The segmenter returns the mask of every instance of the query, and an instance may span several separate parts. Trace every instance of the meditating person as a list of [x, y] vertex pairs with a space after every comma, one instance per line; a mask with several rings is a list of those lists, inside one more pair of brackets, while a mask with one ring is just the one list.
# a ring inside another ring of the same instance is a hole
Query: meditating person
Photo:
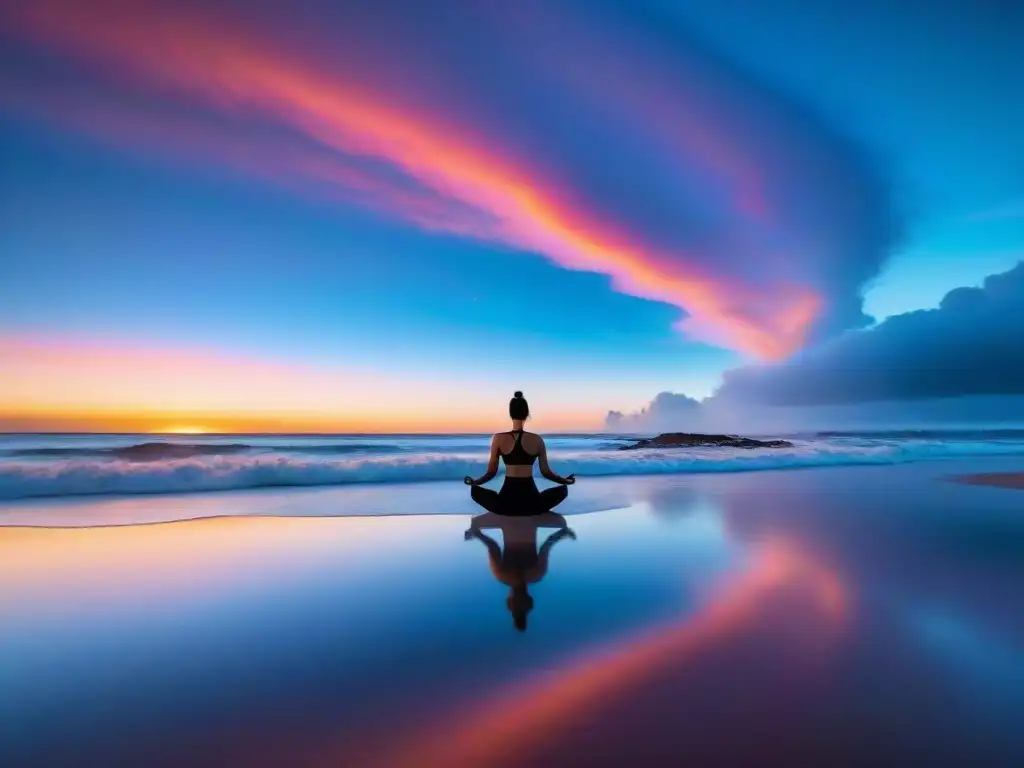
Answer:
[[[521, 391], [516, 391], [509, 403], [509, 415], [512, 421], [512, 430], [495, 434], [491, 439], [489, 462], [486, 472], [478, 478], [465, 477], [464, 482], [471, 487], [471, 496], [476, 502], [489, 511], [499, 514], [520, 516], [541, 514], [548, 512], [567, 497], [567, 486], [575, 483], [574, 474], [563, 477], [553, 471], [548, 462], [545, 443], [541, 436], [524, 430], [524, 423], [529, 417], [529, 407]], [[505, 480], [498, 492], [480, 487], [494, 478], [498, 471], [499, 455], [505, 464]], [[539, 460], [540, 474], [560, 486], [539, 491], [533, 477], [533, 464]]]

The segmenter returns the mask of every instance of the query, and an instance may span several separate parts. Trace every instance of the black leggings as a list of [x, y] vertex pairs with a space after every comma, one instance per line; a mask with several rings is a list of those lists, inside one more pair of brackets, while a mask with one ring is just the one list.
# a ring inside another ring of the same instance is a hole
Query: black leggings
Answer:
[[471, 486], [471, 498], [489, 511], [498, 514], [512, 516], [526, 516], [544, 514], [567, 498], [568, 490], [566, 486], [562, 485], [539, 491], [532, 477], [521, 478], [506, 477], [499, 492], [478, 486]]

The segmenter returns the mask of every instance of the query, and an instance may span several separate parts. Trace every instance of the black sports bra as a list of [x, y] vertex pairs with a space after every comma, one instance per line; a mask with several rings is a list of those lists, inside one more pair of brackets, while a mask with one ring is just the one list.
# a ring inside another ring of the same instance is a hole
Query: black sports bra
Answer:
[[502, 457], [506, 465], [517, 465], [528, 466], [533, 464], [538, 456], [529, 453], [523, 448], [521, 440], [523, 433], [521, 429], [507, 433], [514, 436], [515, 443], [513, 449], [507, 453], [501, 453]]

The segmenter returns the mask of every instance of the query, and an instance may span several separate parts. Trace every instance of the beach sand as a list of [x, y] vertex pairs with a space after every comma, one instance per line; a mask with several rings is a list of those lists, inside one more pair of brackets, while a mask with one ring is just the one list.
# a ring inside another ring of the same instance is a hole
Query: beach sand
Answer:
[[[554, 543], [546, 575], [529, 589], [533, 601], [526, 632], [514, 629], [506, 586], [495, 578], [482, 542], [464, 537], [473, 507], [459, 507], [464, 489], [437, 486], [345, 491], [334, 489], [7, 505], [0, 515], [0, 633], [0, 766], [438, 766], [879, 764], [1024, 765], [1024, 610], [1024, 517], [1019, 496], [994, 488], [943, 482], [944, 477], [1011, 470], [1012, 463], [937, 463], [905, 466], [582, 480], [564, 518], [577, 536]], [[78, 520], [116, 522], [108, 528], [29, 527]], [[193, 521], [127, 525], [176, 515]]]

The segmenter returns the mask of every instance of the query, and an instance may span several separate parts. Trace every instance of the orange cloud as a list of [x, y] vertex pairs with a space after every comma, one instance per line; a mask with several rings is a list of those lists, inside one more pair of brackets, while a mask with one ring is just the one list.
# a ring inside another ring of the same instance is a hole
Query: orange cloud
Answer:
[[151, 88], [170, 88], [227, 114], [253, 114], [276, 122], [337, 153], [380, 159], [435, 193], [482, 214], [467, 227], [394, 199], [415, 223], [486, 238], [543, 254], [566, 268], [607, 274], [619, 291], [677, 306], [689, 314], [681, 328], [698, 337], [767, 359], [781, 358], [801, 346], [810, 323], [819, 313], [821, 300], [814, 291], [799, 286], [773, 291], [769, 298], [749, 286], [699, 271], [686, 254], [654, 252], [633, 235], [584, 207], [537, 169], [506, 159], [501, 151], [462, 126], [452, 126], [437, 117], [389, 103], [281, 48], [170, 5], [102, 1], [88, 4], [43, 0], [19, 5], [15, 11], [28, 32], [44, 41], [114, 65], [120, 77], [134, 78]]

